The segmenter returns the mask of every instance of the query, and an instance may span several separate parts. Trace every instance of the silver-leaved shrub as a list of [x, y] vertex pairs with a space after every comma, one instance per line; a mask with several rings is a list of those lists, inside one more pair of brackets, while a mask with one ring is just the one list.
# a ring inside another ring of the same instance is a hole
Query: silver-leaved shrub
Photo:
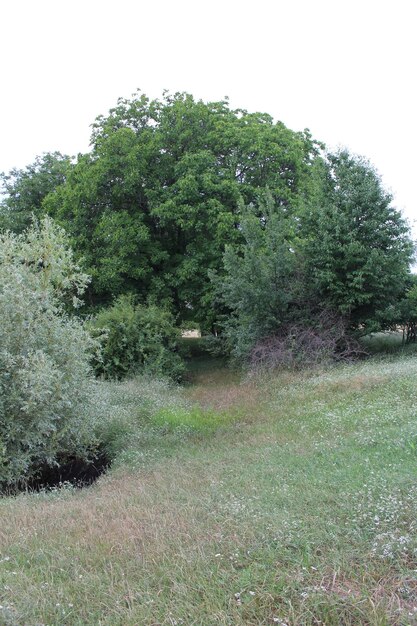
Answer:
[[88, 277], [81, 272], [74, 259], [64, 231], [53, 223], [48, 217], [21, 235], [5, 232], [0, 236], [0, 487], [24, 483], [35, 475], [39, 467], [45, 464], [54, 465], [61, 459], [73, 455], [83, 459], [91, 452], [94, 441], [91, 402], [94, 382], [89, 362], [91, 351], [97, 347], [80, 320], [70, 312], [80, 304], [79, 299], [88, 283]]

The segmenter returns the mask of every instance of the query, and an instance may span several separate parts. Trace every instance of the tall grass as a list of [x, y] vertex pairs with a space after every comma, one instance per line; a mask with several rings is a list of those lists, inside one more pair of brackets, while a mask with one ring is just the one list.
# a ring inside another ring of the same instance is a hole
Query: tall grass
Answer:
[[392, 331], [376, 333], [363, 337], [361, 341], [366, 350], [373, 355], [381, 355], [394, 354], [401, 355], [414, 354], [417, 350], [417, 344], [413, 343], [406, 344], [404, 341], [404, 337], [402, 331]]
[[417, 360], [412, 357], [388, 358], [314, 371], [275, 374], [268, 379], [239, 381], [234, 373], [201, 368], [194, 372], [191, 385], [183, 389], [144, 378], [122, 384], [102, 384], [103, 430], [114, 452], [115, 468], [90, 489], [24, 495], [0, 501], [0, 624], [51, 625], [248, 625], [271, 624], [304, 625], [417, 624], [417, 490], [415, 481], [417, 460], [416, 391]]

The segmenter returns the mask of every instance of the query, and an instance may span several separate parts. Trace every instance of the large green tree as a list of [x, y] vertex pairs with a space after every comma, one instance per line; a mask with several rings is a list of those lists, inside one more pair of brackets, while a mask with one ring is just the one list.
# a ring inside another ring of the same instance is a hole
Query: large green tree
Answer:
[[265, 114], [251, 114], [242, 110], [231, 110], [227, 102], [202, 103], [188, 94], [165, 94], [161, 100], [151, 100], [140, 94], [129, 100], [120, 100], [108, 116], [97, 118], [93, 128], [91, 153], [81, 158], [69, 174], [65, 184], [45, 200], [44, 205], [72, 234], [74, 247], [85, 257], [88, 271], [93, 277], [91, 303], [105, 302], [124, 292], [133, 291], [141, 298], [164, 303], [183, 319], [189, 316], [209, 328], [217, 314], [213, 309], [213, 289], [208, 277], [209, 269], [219, 269], [225, 244], [241, 240], [238, 205], [241, 197], [246, 204], [255, 199], [259, 190], [268, 185], [275, 202], [294, 211], [308, 182], [309, 170], [318, 147], [307, 132], [295, 133]]
[[414, 291], [405, 289], [410, 286], [410, 265], [413, 249], [408, 224], [393, 206], [391, 196], [384, 191], [380, 178], [368, 162], [342, 151], [316, 160], [312, 167], [309, 187], [303, 202], [294, 208], [277, 203], [269, 192], [260, 195], [258, 202], [241, 208], [242, 244], [225, 248], [223, 274], [215, 278], [220, 300], [228, 311], [223, 326], [232, 354], [240, 360], [252, 359], [268, 363], [299, 362], [299, 356], [314, 360], [317, 353], [353, 356], [360, 348], [353, 338], [359, 334], [390, 327], [399, 323], [411, 325], [413, 321]]
[[302, 221], [304, 230], [304, 252], [309, 268], [309, 278], [316, 291], [321, 302], [337, 310], [346, 317], [353, 328], [367, 330], [384, 326], [390, 315], [389, 311], [404, 291], [410, 268], [413, 250], [409, 227], [399, 211], [393, 206], [391, 195], [385, 191], [377, 172], [365, 159], [350, 155], [345, 149], [334, 154], [329, 154], [326, 160], [316, 163], [315, 192], [310, 195]]

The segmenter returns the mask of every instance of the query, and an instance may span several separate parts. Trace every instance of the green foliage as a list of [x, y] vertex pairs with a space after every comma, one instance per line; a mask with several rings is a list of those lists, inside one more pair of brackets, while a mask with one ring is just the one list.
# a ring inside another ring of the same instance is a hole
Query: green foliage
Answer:
[[95, 363], [96, 372], [108, 378], [120, 378], [137, 373], [145, 373], [158, 376], [163, 375], [176, 379], [180, 378], [184, 368], [182, 360], [178, 353], [179, 332], [170, 313], [153, 305], [146, 306], [134, 303], [133, 297], [121, 296], [113, 306], [100, 312], [93, 321], [92, 326], [95, 333], [101, 333], [103, 342], [101, 356]]
[[201, 324], [205, 330], [211, 329], [219, 314], [213, 305], [213, 287], [208, 278], [208, 270], [220, 270], [224, 244], [236, 245], [240, 240], [238, 205], [241, 196], [246, 204], [253, 201], [259, 189], [268, 185], [276, 201], [285, 205], [296, 204], [307, 183], [310, 162], [316, 152], [316, 146], [308, 132], [295, 133], [265, 114], [230, 109], [227, 101], [206, 103], [194, 100], [189, 94], [179, 93], [151, 101], [143, 95], [137, 95], [130, 100], [121, 99], [108, 115], [97, 118], [93, 130], [91, 154], [83, 156], [69, 173], [65, 184], [45, 199], [44, 208], [64, 225], [72, 235], [75, 247], [84, 258], [92, 280], [91, 301], [94, 305], [111, 302], [119, 294], [134, 292], [142, 300], [149, 297], [172, 310], [182, 320], [191, 318]]
[[[412, 315], [414, 309], [413, 290], [399, 303], [409, 282], [409, 270], [413, 249], [408, 227], [401, 215], [391, 204], [391, 198], [383, 189], [379, 177], [366, 161], [351, 156], [345, 151], [327, 157], [326, 161], [317, 159], [313, 167], [308, 193], [300, 206], [277, 203], [270, 193], [260, 197], [258, 205], [241, 208], [240, 227], [244, 243], [239, 247], [227, 247], [224, 256], [224, 276], [217, 280], [221, 301], [231, 313], [225, 320], [224, 325], [233, 356], [246, 360], [259, 342], [261, 360], [271, 361], [271, 350], [275, 353], [272, 361], [289, 360], [291, 343], [312, 353], [318, 344], [349, 358], [361, 352], [360, 346], [353, 341], [352, 336], [394, 326]], [[300, 359], [305, 361], [305, 354], [301, 350]]]
[[401, 214], [391, 204], [392, 198], [383, 188], [379, 176], [368, 162], [361, 158], [353, 157], [346, 150], [335, 154], [329, 154], [327, 161], [316, 167], [318, 184], [307, 205], [303, 220], [305, 241], [304, 252], [309, 269], [310, 280], [316, 290], [320, 300], [347, 317], [352, 326], [368, 332], [383, 327], [390, 316], [390, 309], [398, 300], [404, 291], [408, 278], [413, 249], [408, 226]]
[[360, 338], [361, 343], [371, 356], [398, 355], [405, 355], [415, 353], [416, 346], [412, 345], [405, 345], [402, 331], [390, 331], [374, 333]]
[[[91, 153], [80, 155], [74, 164], [57, 153], [40, 158], [30, 167], [3, 175], [5, 197], [1, 205], [0, 222], [19, 232], [32, 213], [52, 215], [70, 234], [72, 244], [92, 278], [86, 300], [93, 311], [109, 304], [121, 295], [133, 293], [139, 302], [151, 302], [171, 312], [179, 323], [193, 320], [204, 334], [215, 334], [226, 320], [228, 337], [237, 356], [248, 352], [256, 340], [280, 331], [286, 323], [298, 323], [325, 310], [342, 316], [351, 331], [370, 332], [404, 322], [406, 301], [399, 306], [406, 290], [412, 249], [408, 227], [384, 190], [376, 171], [363, 159], [351, 156], [347, 151], [324, 155], [319, 151], [324, 147], [312, 139], [309, 131], [293, 132], [267, 114], [230, 108], [227, 101], [203, 103], [186, 93], [166, 94], [153, 101], [138, 93], [130, 99], [120, 99], [107, 116], [99, 116], [93, 125]], [[208, 278], [216, 273], [225, 291], [219, 298], [216, 283]]]
[[403, 334], [403, 343], [415, 343], [417, 340], [417, 276], [413, 274], [408, 277], [403, 296], [395, 305], [390, 307], [386, 313], [390, 314], [386, 316], [391, 325], [392, 329], [396, 330], [398, 326], [402, 328]]
[[237, 249], [231, 246], [227, 247], [224, 256], [224, 278], [216, 279], [222, 301], [232, 311], [232, 315], [225, 320], [224, 327], [232, 354], [238, 359], [247, 357], [257, 341], [275, 332], [291, 318], [292, 304], [296, 297], [299, 285], [295, 279], [298, 262], [297, 255], [294, 249], [296, 221], [285, 209], [276, 206], [271, 194], [267, 192], [259, 201], [258, 206], [240, 207], [240, 226], [244, 243]]
[[54, 225], [48, 217], [40, 225], [36, 224], [20, 236], [7, 232], [0, 235], [0, 350], [0, 484], [9, 485], [30, 479], [41, 464], [55, 465], [58, 459], [70, 455], [86, 458], [93, 443], [90, 400], [93, 382], [89, 363], [90, 353], [97, 347], [77, 318], [68, 316], [65, 312], [70, 303], [77, 306], [88, 280], [74, 261], [63, 231]]
[[57, 152], [45, 154], [36, 158], [35, 162], [22, 169], [13, 168], [8, 174], [0, 173], [0, 181], [4, 197], [0, 204], [0, 229], [8, 229], [20, 233], [31, 224], [33, 216], [39, 218], [44, 213], [43, 200], [49, 194], [54, 193], [57, 188], [64, 183], [71, 166], [70, 158]]

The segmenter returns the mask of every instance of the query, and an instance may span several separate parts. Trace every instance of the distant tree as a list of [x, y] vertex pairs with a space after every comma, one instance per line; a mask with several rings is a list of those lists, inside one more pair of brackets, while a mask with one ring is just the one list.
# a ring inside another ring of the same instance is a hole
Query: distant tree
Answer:
[[1, 190], [0, 201], [0, 229], [8, 229], [14, 232], [21, 232], [31, 224], [33, 216], [39, 217], [44, 213], [43, 200], [49, 194], [54, 192], [58, 186], [65, 182], [71, 163], [70, 157], [55, 152], [36, 157], [35, 162], [22, 169], [13, 168], [9, 173], [0, 173]]
[[411, 274], [407, 283], [406, 288], [403, 296], [395, 306], [391, 307], [388, 312], [391, 314], [389, 319], [392, 329], [396, 329], [401, 328], [403, 332], [403, 343], [415, 343], [417, 340], [417, 275]]

